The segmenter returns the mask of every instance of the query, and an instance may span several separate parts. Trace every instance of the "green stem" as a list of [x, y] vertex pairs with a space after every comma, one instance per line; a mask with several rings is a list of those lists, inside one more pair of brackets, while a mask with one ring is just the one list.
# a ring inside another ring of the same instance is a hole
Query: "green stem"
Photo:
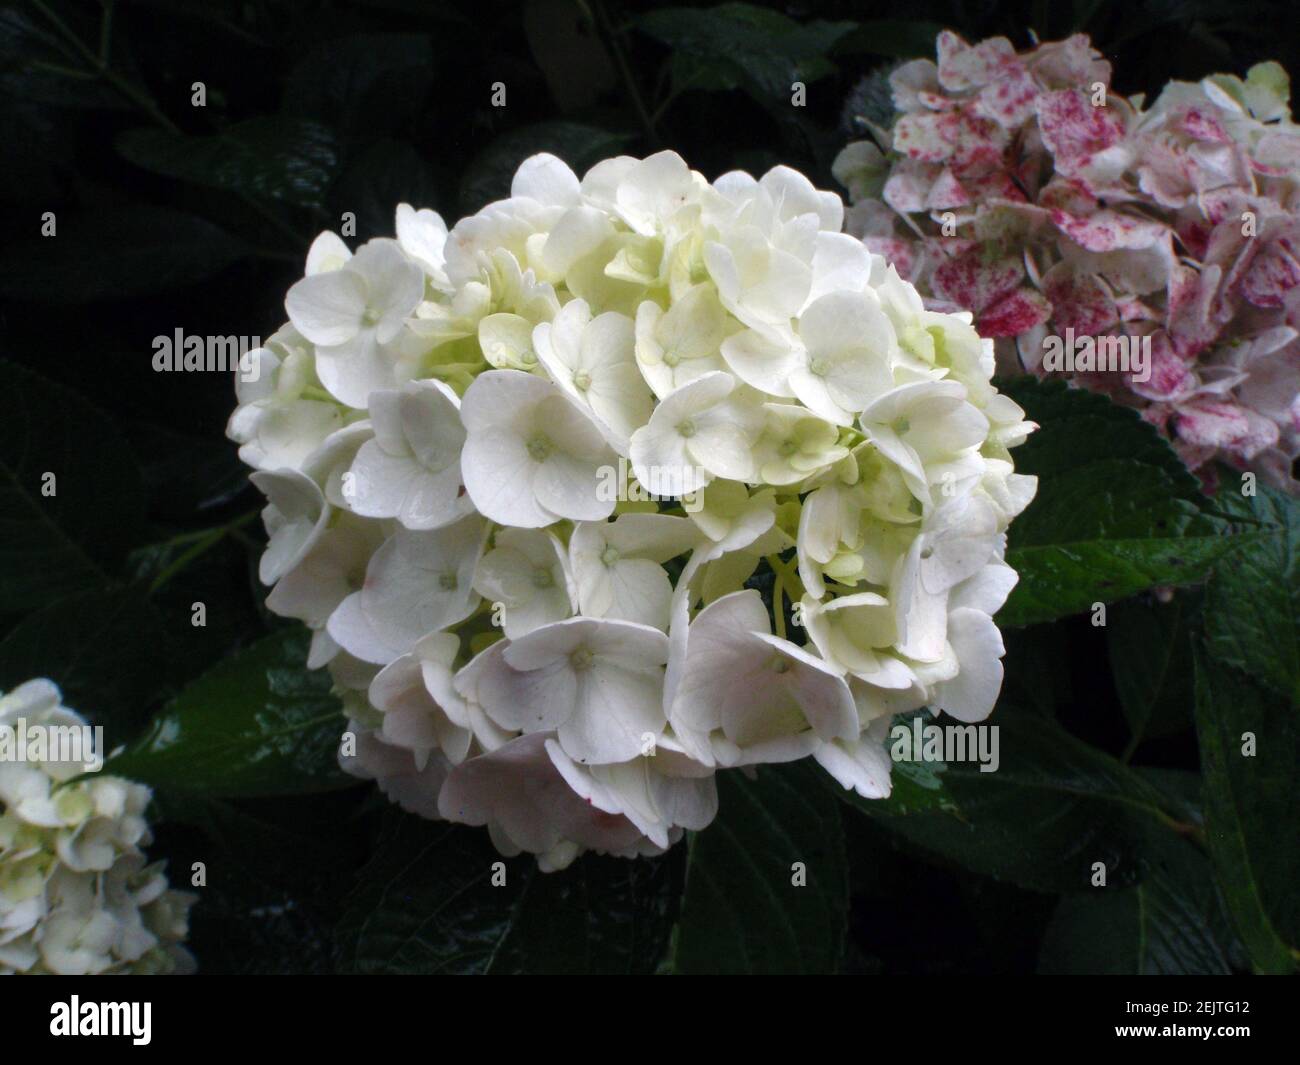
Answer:
[[579, 6], [591, 23], [613, 57], [621, 79], [642, 124], [649, 146], [654, 147], [659, 143], [654, 121], [639, 90], [632, 70], [600, 0], [594, 0], [589, 4], [584, 0], [577, 0]]
[[99, 61], [101, 66], [107, 67], [110, 60], [111, 37], [114, 6], [114, 0], [104, 0], [104, 9], [100, 27]]
[[139, 107], [172, 133], [180, 133], [179, 128], [167, 118], [149, 96], [111, 69], [103, 59], [93, 51], [41, 0], [30, 1], [86, 61], [92, 70], [121, 94]]
[[1161, 815], [1160, 819], [1168, 828], [1187, 839], [1202, 850], [1207, 850], [1207, 842], [1203, 828], [1193, 823], [1180, 821], [1167, 815]]
[[41, 60], [30, 63], [31, 69], [43, 71], [67, 78], [83, 81], [95, 81], [99, 80], [98, 74], [94, 72]]
[[[89, 76], [101, 78], [143, 111], [164, 129], [173, 134], [181, 135], [182, 131], [161, 110], [152, 98], [121, 76], [108, 65], [107, 57], [111, 24], [112, 2], [106, 5], [105, 18], [101, 26], [100, 55], [94, 52], [41, 0], [31, 0], [34, 5], [90, 65]], [[296, 248], [304, 243], [304, 238], [274, 212], [243, 190], [234, 190], [238, 198], [292, 241]], [[78, 73], [81, 78], [87, 75]]]
[[789, 563], [783, 562], [775, 555], [766, 555], [765, 559], [770, 567], [782, 582], [784, 588], [788, 589], [792, 603], [799, 601], [807, 593], [799, 576], [791, 567]]
[[778, 573], [774, 582], [773, 601], [773, 613], [777, 637], [786, 639], [786, 631], [783, 601], [785, 597], [785, 589], [782, 576]]
[[193, 561], [229, 535], [235, 536], [242, 527], [257, 517], [259, 512], [255, 510], [244, 514], [221, 526], [214, 528], [181, 535], [168, 542], [168, 546], [195, 541], [191, 547], [183, 552], [154, 579], [149, 588], [149, 594], [154, 594], [166, 584], [170, 579], [183, 570]]

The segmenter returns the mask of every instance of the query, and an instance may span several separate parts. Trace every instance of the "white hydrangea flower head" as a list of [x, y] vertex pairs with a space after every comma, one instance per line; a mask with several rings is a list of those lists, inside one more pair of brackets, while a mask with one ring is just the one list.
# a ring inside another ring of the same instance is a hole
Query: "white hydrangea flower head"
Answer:
[[[398, 206], [395, 235], [350, 250], [332, 233], [319, 237], [285, 303], [290, 322], [263, 349], [264, 377], [241, 386], [229, 429], [267, 498], [269, 608], [313, 629], [309, 666], [329, 666], [354, 739], [340, 760], [411, 813], [487, 827], [502, 854], [533, 853], [544, 870], [561, 869], [587, 850], [632, 857], [659, 853], [716, 816], [718, 770], [814, 757], [840, 785], [874, 799], [890, 794], [887, 733], [892, 716], [927, 706], [966, 722], [987, 717], [1000, 690], [1002, 642], [992, 619], [1016, 581], [1004, 560], [1006, 526], [1034, 498], [1035, 480], [1015, 473], [1009, 451], [1035, 427], [990, 384], [994, 357], [965, 314], [933, 312], [886, 261], [843, 232], [843, 202], [785, 166], [757, 178], [735, 171], [711, 183], [672, 152], [604, 160], [580, 178], [549, 154], [523, 161], [508, 196], [448, 228], [434, 211]], [[764, 566], [773, 574], [772, 602], [747, 585]]]
[[192, 973], [196, 963], [183, 945], [194, 895], [170, 889], [162, 863], [148, 864], [143, 850], [152, 840], [144, 815], [152, 793], [144, 785], [94, 771], [102, 765], [102, 752], [82, 751], [83, 762], [53, 761], [51, 742], [49, 729], [77, 729], [90, 738], [85, 719], [62, 704], [60, 690], [48, 679], [34, 679], [0, 697], [0, 974]]

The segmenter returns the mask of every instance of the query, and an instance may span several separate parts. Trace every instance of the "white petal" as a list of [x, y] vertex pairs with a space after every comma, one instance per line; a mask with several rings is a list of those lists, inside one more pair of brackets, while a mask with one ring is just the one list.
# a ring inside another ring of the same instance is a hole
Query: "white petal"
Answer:
[[276, 471], [261, 471], [250, 475], [250, 481], [268, 496], [268, 505], [262, 514], [271, 538], [259, 563], [259, 577], [265, 584], [273, 584], [302, 561], [324, 533], [330, 511], [318, 486], [308, 477], [294, 470], [284, 469]]
[[822, 745], [813, 752], [814, 759], [846, 789], [855, 791], [864, 798], [875, 799], [887, 798], [891, 791], [891, 762], [887, 749], [879, 742], [865, 735], [856, 743], [835, 742]]
[[745, 330], [726, 339], [721, 346], [721, 353], [729, 368], [748, 384], [774, 396], [791, 397], [795, 395], [789, 381], [791, 373], [803, 366], [804, 354], [803, 349], [793, 342], [771, 339], [753, 330]]
[[523, 440], [510, 434], [490, 432], [470, 435], [462, 454], [461, 467], [466, 490], [478, 511], [491, 520], [504, 525], [532, 528], [543, 527], [557, 521], [557, 515], [539, 505], [534, 495], [533, 480], [537, 465], [530, 455]]
[[987, 614], [967, 608], [952, 611], [948, 621], [948, 639], [959, 661], [960, 669], [956, 677], [936, 686], [932, 705], [959, 720], [969, 722], [983, 721], [993, 709], [1002, 684], [1003, 667], [1000, 661], [1004, 648], [1000, 632]]
[[352, 256], [352, 252], [340, 237], [331, 231], [324, 231], [318, 235], [311, 245], [307, 256], [305, 272], [306, 276], [340, 269]]
[[577, 709], [558, 729], [557, 736], [565, 751], [580, 761], [601, 762], [623, 761], [641, 754], [646, 735], [657, 736], [665, 725], [662, 707], [662, 671], [621, 668], [614, 664], [601, 663], [596, 667], [578, 675]]
[[1013, 568], [1000, 561], [992, 561], [966, 580], [954, 587], [949, 598], [949, 609], [971, 608], [992, 616], [1001, 608], [1018, 581], [1018, 575]]
[[289, 289], [284, 303], [291, 323], [307, 340], [319, 345], [333, 346], [341, 344], [355, 336], [360, 326], [366, 303], [366, 287], [362, 276], [349, 269], [340, 269], [303, 278]]
[[[392, 362], [379, 342], [374, 327], [363, 326], [349, 339], [337, 345], [319, 347], [317, 351], [316, 370], [323, 386], [340, 402], [360, 410], [367, 410], [370, 395], [378, 390], [391, 389], [396, 383]], [[336, 276], [328, 274], [319, 277]]]
[[557, 157], [548, 153], [539, 153], [526, 159], [521, 163], [512, 180], [511, 197], [527, 197], [549, 206], [575, 206], [579, 199], [579, 181], [567, 164]]

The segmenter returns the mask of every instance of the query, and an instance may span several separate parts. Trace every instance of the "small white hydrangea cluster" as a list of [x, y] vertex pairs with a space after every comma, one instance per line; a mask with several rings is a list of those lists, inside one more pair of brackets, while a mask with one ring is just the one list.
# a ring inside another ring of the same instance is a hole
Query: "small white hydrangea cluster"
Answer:
[[53, 760], [54, 748], [47, 739], [38, 744], [29, 737], [57, 735], [56, 729], [87, 732], [83, 717], [62, 705], [59, 689], [49, 680], [35, 679], [0, 697], [0, 729], [6, 734], [0, 766], [0, 974], [55, 974], [66, 975], [192, 972], [195, 961], [182, 944], [188, 929], [188, 911], [196, 896], [169, 888], [163, 863], [147, 864], [142, 848], [152, 841], [144, 814], [151, 796], [148, 787], [113, 776], [87, 773], [103, 754], [82, 749], [80, 761]]
[[[1034, 497], [1035, 479], [1015, 474], [1008, 453], [1034, 426], [991, 386], [992, 354], [964, 314], [931, 313], [885, 261], [842, 232], [842, 200], [782, 166], [757, 179], [735, 171], [710, 184], [674, 153], [601, 161], [580, 180], [559, 158], [538, 154], [520, 165], [509, 196], [448, 229], [434, 211], [398, 207], [395, 239], [372, 240], [353, 253], [331, 232], [320, 235], [285, 303], [290, 321], [256, 355], [257, 381], [243, 381], [229, 431], [265, 496], [269, 544], [260, 568], [272, 610], [313, 628], [309, 666], [329, 665], [350, 719], [341, 760], [410, 811], [488, 828], [502, 854], [533, 853], [548, 871], [589, 850], [628, 856], [660, 852], [716, 815], [715, 770], [813, 756], [845, 786], [871, 798], [888, 795], [890, 762], [883, 741], [891, 715], [928, 705], [966, 721], [986, 717], [1000, 688], [1002, 643], [992, 619], [1017, 579], [1003, 560], [1007, 524]], [[771, 603], [747, 584], [765, 562], [775, 582]], [[809, 639], [786, 639], [789, 618]]]

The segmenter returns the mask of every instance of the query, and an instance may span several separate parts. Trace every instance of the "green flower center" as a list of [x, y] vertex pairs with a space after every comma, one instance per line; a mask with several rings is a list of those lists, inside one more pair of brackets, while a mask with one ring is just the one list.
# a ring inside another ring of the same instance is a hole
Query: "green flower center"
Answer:
[[539, 462], [544, 461], [551, 452], [552, 445], [549, 439], [543, 434], [538, 433], [529, 439], [526, 445], [528, 452], [533, 460]]

